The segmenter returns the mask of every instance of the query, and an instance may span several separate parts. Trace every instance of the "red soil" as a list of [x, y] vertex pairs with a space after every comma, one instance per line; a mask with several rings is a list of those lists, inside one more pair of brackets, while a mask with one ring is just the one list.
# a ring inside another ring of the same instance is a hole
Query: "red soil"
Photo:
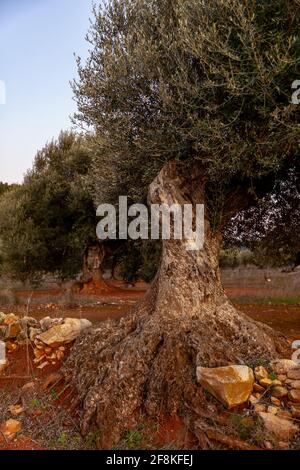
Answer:
[[194, 448], [197, 444], [196, 440], [192, 433], [188, 431], [188, 430], [182, 418], [177, 416], [167, 417], [169, 416], [160, 416], [158, 420], [158, 425], [156, 431], [152, 434], [151, 438], [152, 442], [156, 448], [163, 448], [166, 446], [171, 447], [173, 446], [178, 449], [189, 449]]
[[[64, 292], [60, 289], [42, 290], [32, 293], [25, 290], [17, 292], [21, 304], [11, 307], [1, 307], [0, 309], [7, 313], [12, 311], [17, 314], [28, 314], [39, 318], [47, 316], [56, 317], [65, 316], [87, 318], [94, 322], [102, 321], [107, 318], [118, 318], [126, 314], [137, 300], [143, 296], [148, 286], [143, 283], [138, 283], [134, 288], [129, 287], [119, 280], [108, 283], [109, 288], [96, 292], [92, 286], [74, 297], [76, 304], [64, 303], [59, 300]], [[61, 364], [51, 365], [42, 370], [36, 369], [33, 363], [33, 351], [30, 346], [27, 353], [26, 348], [20, 348], [16, 351], [8, 354], [9, 364], [5, 377], [0, 377], [0, 389], [4, 388], [9, 392], [13, 391], [28, 382], [33, 380], [32, 372], [40, 385], [51, 373], [59, 371]], [[256, 320], [262, 321], [295, 339], [300, 339], [300, 310], [299, 306], [264, 305], [249, 304], [237, 306], [243, 311]], [[147, 429], [151, 429], [150, 442], [157, 448], [168, 448], [174, 444], [177, 448], [192, 448], [195, 444], [192, 436], [187, 430], [182, 419], [178, 417], [166, 417], [160, 416], [156, 423], [147, 423]], [[6, 443], [0, 433], [0, 449], [15, 450], [23, 450], [40, 449], [39, 445], [25, 435], [21, 435], [11, 442]], [[236, 297], [257, 294], [258, 288], [231, 288], [226, 291], [231, 296]], [[261, 294], [269, 294], [271, 289], [259, 289]], [[26, 302], [30, 296], [33, 300], [29, 309]], [[85, 304], [87, 297], [93, 304]], [[49, 297], [53, 298], [53, 303], [49, 303]]]
[[[43, 382], [45, 378], [51, 374], [60, 370], [62, 362], [57, 360], [55, 365], [50, 363], [48, 366], [41, 370], [36, 368], [33, 362], [34, 356], [32, 347], [30, 345], [28, 348], [24, 347], [19, 347], [15, 352], [8, 352], [7, 357], [9, 365], [4, 374], [0, 378], [0, 389], [4, 389], [8, 391], [14, 390], [33, 380], [33, 378], [39, 382]], [[66, 347], [65, 358], [68, 356], [70, 348]]]
[[41, 450], [46, 450], [41, 447], [38, 444], [28, 437], [24, 435], [20, 435], [22, 436], [16, 438], [11, 441], [5, 441], [4, 437], [0, 434], [0, 450], [20, 450], [24, 451]]

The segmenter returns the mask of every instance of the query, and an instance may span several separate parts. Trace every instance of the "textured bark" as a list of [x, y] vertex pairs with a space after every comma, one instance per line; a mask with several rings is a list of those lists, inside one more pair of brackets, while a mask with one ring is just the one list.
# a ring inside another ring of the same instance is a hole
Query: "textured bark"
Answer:
[[[82, 433], [87, 433], [93, 418], [109, 439], [106, 444], [118, 441], [124, 431], [137, 423], [141, 412], [153, 416], [162, 412], [172, 414], [185, 412], [187, 404], [194, 407], [200, 406], [201, 397], [200, 388], [196, 382], [196, 367], [225, 365], [229, 363], [245, 363], [258, 359], [271, 359], [277, 357], [287, 343], [267, 326], [257, 323], [235, 309], [226, 296], [221, 284], [218, 262], [220, 236], [212, 232], [208, 220], [205, 220], [205, 241], [203, 251], [186, 251], [186, 240], [171, 240], [163, 242], [163, 254], [159, 271], [151, 288], [141, 303], [137, 305], [132, 313], [118, 322], [109, 321], [96, 330], [92, 330], [78, 340], [66, 365], [66, 372], [71, 375], [83, 404]], [[205, 181], [198, 170], [186, 177], [174, 163], [168, 163], [151, 185], [149, 196], [152, 203], [203, 203]]]
[[104, 258], [105, 252], [103, 244], [99, 243], [95, 243], [94, 245], [89, 246], [86, 250], [84, 257], [83, 266], [82, 281], [86, 283], [93, 281], [101, 281], [102, 277], [102, 273], [101, 268]]
[[86, 291], [90, 293], [94, 292], [96, 293], [105, 290], [109, 290], [109, 288], [103, 279], [102, 266], [105, 256], [105, 248], [103, 243], [98, 242], [91, 245], [87, 248], [84, 255], [83, 264], [83, 269], [82, 274], [80, 280], [80, 292], [84, 292]]

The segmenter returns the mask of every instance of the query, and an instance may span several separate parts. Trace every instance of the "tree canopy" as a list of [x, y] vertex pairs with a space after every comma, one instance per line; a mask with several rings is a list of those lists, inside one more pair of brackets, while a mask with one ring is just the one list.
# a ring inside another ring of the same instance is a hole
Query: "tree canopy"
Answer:
[[299, 157], [299, 107], [291, 104], [292, 82], [300, 76], [299, 0], [187, 0], [110, 0], [107, 5], [94, 8], [94, 20], [88, 36], [91, 47], [90, 55], [85, 63], [78, 59], [79, 80], [73, 84], [79, 110], [75, 118], [80, 125], [91, 127], [96, 131], [98, 148], [93, 170], [97, 199], [107, 200], [125, 192], [139, 198], [144, 195], [149, 182], [166, 161], [175, 159], [187, 167], [196, 163], [201, 167], [207, 181], [207, 194], [211, 213], [218, 208], [217, 220], [222, 220], [229, 194], [232, 200], [233, 191], [242, 188], [246, 194], [256, 191], [261, 197], [272, 188], [277, 174], [285, 168], [292, 166]]
[[251, 249], [253, 253], [253, 257], [260, 266], [266, 265], [277, 266], [297, 266], [300, 262], [300, 235], [299, 231], [300, 209], [300, 172], [298, 167], [289, 170], [275, 185], [273, 191], [260, 201], [258, 205], [240, 213], [233, 219], [225, 231], [224, 241], [227, 246], [234, 245], [244, 246]]
[[9, 273], [22, 280], [38, 280], [44, 273], [52, 273], [63, 279], [74, 276], [81, 270], [83, 254], [87, 245], [95, 239], [95, 228], [96, 222], [93, 202], [87, 190], [85, 177], [89, 169], [91, 158], [91, 153], [86, 140], [72, 133], [66, 132], [60, 134], [58, 139], [48, 144], [36, 155], [33, 167], [26, 175], [23, 184], [10, 191], [5, 193], [0, 202], [0, 235], [2, 243], [2, 270]]

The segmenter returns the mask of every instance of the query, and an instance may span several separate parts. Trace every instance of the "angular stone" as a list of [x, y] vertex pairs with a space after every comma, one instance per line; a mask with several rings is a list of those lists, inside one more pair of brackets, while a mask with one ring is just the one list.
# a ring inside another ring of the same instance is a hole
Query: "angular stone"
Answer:
[[292, 419], [292, 414], [288, 411], [279, 410], [277, 414], [277, 416], [283, 419]]
[[261, 412], [266, 412], [267, 410], [267, 409], [266, 405], [258, 403], [256, 404], [254, 404], [254, 411], [258, 413]]
[[273, 385], [273, 381], [271, 379], [267, 378], [262, 378], [259, 382], [262, 387], [265, 388], [271, 387]]
[[60, 361], [64, 358], [64, 352], [62, 351], [57, 351], [56, 355], [56, 359]]
[[11, 313], [6, 315], [4, 320], [4, 324], [9, 325], [13, 323], [18, 321], [19, 319], [20, 318], [13, 313]]
[[19, 322], [16, 322], [9, 324], [7, 328], [6, 335], [5, 334], [6, 339], [13, 339], [17, 337], [21, 332], [22, 330], [21, 326]]
[[26, 332], [23, 329], [17, 337], [17, 341], [19, 345], [24, 346], [25, 346], [30, 343], [27, 336]]
[[49, 317], [46, 317], [41, 320], [40, 321], [40, 326], [43, 332], [47, 331], [48, 330], [53, 327], [53, 326], [58, 325], [63, 323], [63, 318], [52, 318], [48, 316]]
[[253, 371], [248, 366], [240, 365], [233, 365], [229, 366], [214, 368], [197, 367], [197, 376], [198, 382], [228, 408], [234, 407], [246, 402], [249, 398], [253, 388], [254, 380]]
[[289, 384], [292, 389], [296, 389], [299, 390], [300, 388], [300, 380], [294, 380], [296, 381], [291, 381], [290, 384]]
[[86, 329], [92, 326], [91, 322], [85, 319], [66, 318], [63, 324], [56, 325], [52, 327], [48, 330], [41, 334], [37, 336], [37, 339], [41, 341], [48, 346], [55, 347], [72, 342]]
[[37, 367], [37, 368], [42, 370], [43, 369], [49, 365], [49, 363], [50, 362], [46, 361], [44, 362], [38, 366]]
[[254, 370], [254, 373], [257, 380], [259, 381], [264, 378], [268, 378], [268, 372], [265, 367], [261, 366], [257, 366]]
[[288, 371], [299, 367], [299, 365], [293, 361], [289, 359], [279, 359], [271, 362], [270, 365], [272, 369], [272, 370], [278, 374], [287, 374]]
[[300, 380], [300, 370], [299, 365], [297, 369], [292, 369], [288, 371], [287, 375], [288, 379], [299, 380]]
[[1, 425], [1, 430], [4, 436], [8, 438], [10, 438], [14, 437], [15, 434], [21, 431], [22, 427], [22, 426], [21, 422], [13, 419], [9, 419]]
[[6, 315], [5, 313], [1, 312], [0, 313], [0, 324], [2, 324], [4, 322]]
[[255, 405], [259, 403], [259, 399], [253, 395], [250, 395], [249, 400], [250, 404], [254, 407], [255, 407]]
[[39, 364], [46, 360], [46, 355], [44, 354], [45, 355], [40, 356], [42, 357], [36, 358], [33, 360], [34, 364]]
[[41, 329], [30, 327], [29, 332], [29, 338], [32, 343], [35, 340], [36, 336], [42, 333]]
[[12, 415], [12, 416], [16, 416], [24, 412], [24, 409], [22, 405], [11, 405], [10, 407], [9, 405], [9, 410]]
[[273, 387], [271, 392], [274, 397], [278, 398], [282, 398], [288, 395], [288, 391], [285, 387], [281, 386], [277, 386]]
[[273, 446], [271, 442], [270, 441], [266, 441], [265, 440], [264, 445], [267, 450], [272, 450], [273, 448]]
[[37, 384], [34, 382], [27, 382], [21, 389], [21, 393], [23, 394], [32, 393], [36, 388]]
[[289, 385], [295, 381], [292, 379], [286, 379], [285, 384], [285, 385]]
[[288, 395], [289, 399], [293, 402], [298, 403], [300, 403], [300, 390], [291, 390]]
[[278, 448], [280, 449], [287, 450], [289, 448], [289, 444], [287, 442], [281, 441], [279, 442], [278, 443]]
[[254, 383], [253, 388], [254, 391], [256, 392], [260, 392], [260, 393], [264, 392], [265, 388], [264, 390], [264, 387], [256, 383]]
[[278, 398], [271, 396], [271, 397], [270, 399], [272, 404], [279, 407], [281, 404], [280, 400]]
[[279, 374], [277, 377], [277, 378], [280, 382], [285, 383], [285, 382], [287, 378], [286, 374]]
[[277, 407], [271, 405], [267, 407], [267, 412], [275, 415], [279, 412], [277, 411], [279, 411]]
[[28, 339], [29, 335], [29, 332], [31, 328], [37, 328], [39, 327], [39, 323], [37, 319], [33, 318], [34, 317], [25, 316], [19, 320], [22, 330]]
[[43, 356], [45, 356], [45, 354], [44, 350], [38, 349], [37, 348], [33, 350], [35, 358], [39, 359], [40, 358]]
[[279, 417], [269, 413], [260, 412], [259, 415], [263, 422], [266, 430], [276, 436], [276, 438], [282, 441], [288, 441], [300, 429], [296, 425], [289, 421], [285, 419], [279, 418]]
[[299, 408], [296, 404], [295, 406], [291, 406], [291, 411], [292, 417], [297, 418], [299, 419], [300, 417], [300, 406]]
[[282, 385], [281, 381], [277, 379], [273, 379], [272, 381], [272, 385], [273, 387], [276, 386], [282, 386]]

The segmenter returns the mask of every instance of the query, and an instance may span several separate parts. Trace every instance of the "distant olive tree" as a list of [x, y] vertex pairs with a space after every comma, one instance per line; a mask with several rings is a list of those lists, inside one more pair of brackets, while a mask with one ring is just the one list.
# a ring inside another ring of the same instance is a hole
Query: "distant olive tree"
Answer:
[[63, 132], [56, 141], [49, 143], [36, 155], [33, 167], [25, 176], [23, 184], [4, 194], [0, 200], [0, 236], [2, 244], [2, 270], [14, 277], [23, 281], [38, 281], [45, 273], [54, 273], [59, 279], [73, 278], [82, 268], [82, 260], [87, 246], [95, 240], [95, 228], [96, 222], [95, 211], [92, 200], [87, 189], [85, 177], [89, 169], [91, 158], [91, 153], [85, 139], [70, 132]]

